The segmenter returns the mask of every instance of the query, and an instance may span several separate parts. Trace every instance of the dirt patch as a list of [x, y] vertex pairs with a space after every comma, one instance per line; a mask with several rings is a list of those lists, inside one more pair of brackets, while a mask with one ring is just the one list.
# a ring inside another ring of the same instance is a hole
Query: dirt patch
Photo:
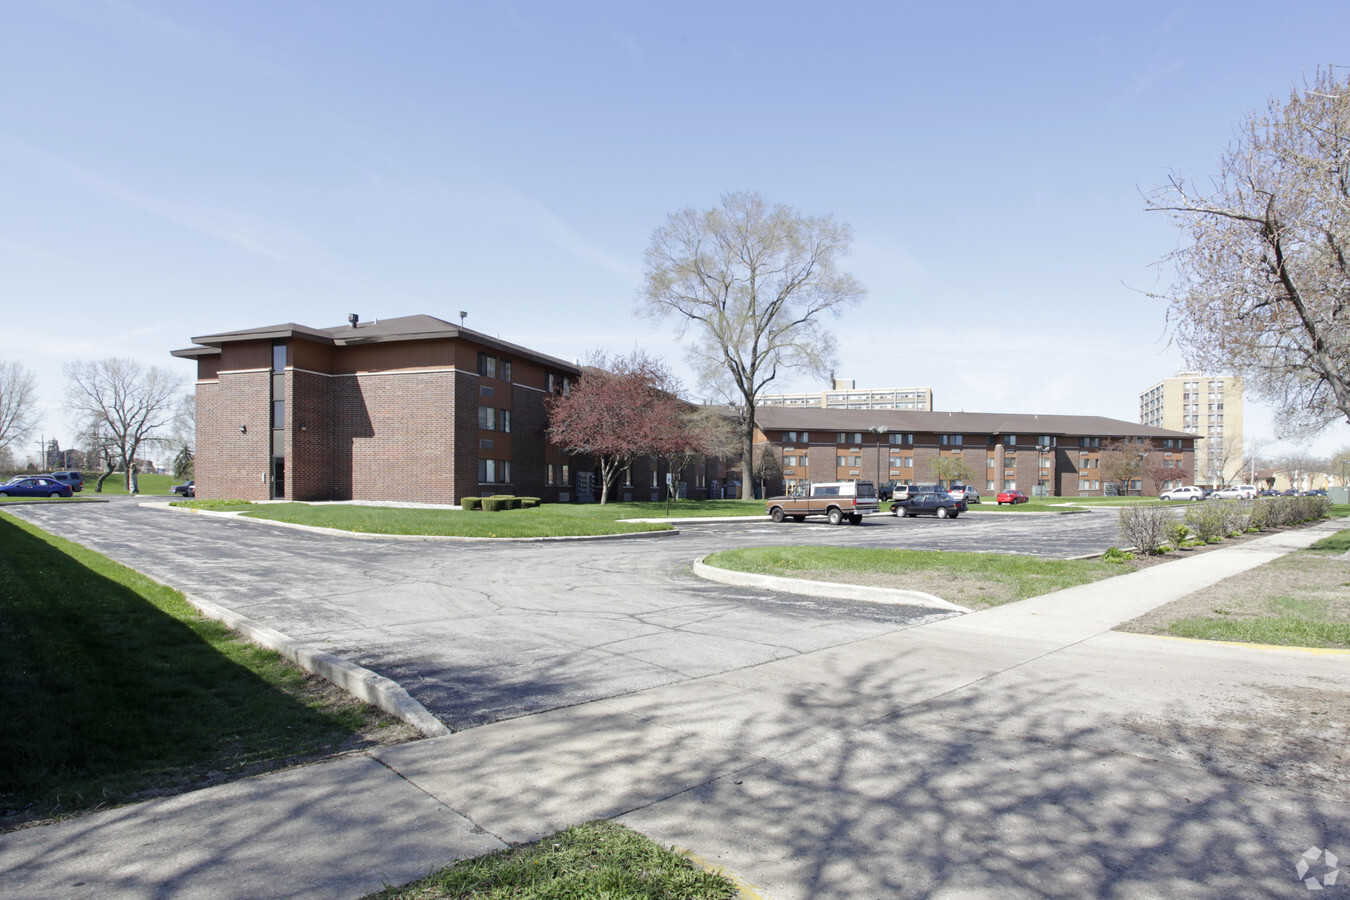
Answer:
[[1156, 609], [1120, 626], [1117, 630], [1147, 634], [1171, 634], [1171, 624], [1188, 619], [1223, 619], [1232, 621], [1266, 619], [1289, 615], [1291, 606], [1310, 605], [1325, 608], [1328, 620], [1350, 623], [1350, 563], [1343, 556], [1300, 551], [1232, 577]]
[[1253, 685], [1249, 703], [1240, 709], [1225, 711], [1221, 723], [1194, 723], [1156, 717], [1137, 717], [1123, 722], [1124, 727], [1167, 748], [1184, 747], [1206, 770], [1301, 792], [1324, 799], [1350, 802], [1350, 747], [1343, 738], [1350, 728], [1350, 692], [1334, 688], [1277, 688]]
[[[1010, 585], [949, 570], [914, 571], [891, 573], [866, 573], [825, 570], [791, 571], [786, 576], [809, 580], [923, 592], [971, 609], [979, 609], [1004, 604], [1018, 599]], [[1132, 569], [1122, 567], [1122, 575]]]

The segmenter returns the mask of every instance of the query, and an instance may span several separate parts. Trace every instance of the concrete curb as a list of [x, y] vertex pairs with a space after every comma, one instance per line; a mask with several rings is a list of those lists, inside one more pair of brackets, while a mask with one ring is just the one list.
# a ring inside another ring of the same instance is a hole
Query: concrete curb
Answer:
[[706, 580], [734, 586], [758, 588], [799, 595], [861, 601], [883, 604], [918, 606], [968, 613], [972, 610], [924, 592], [836, 583], [737, 572], [707, 565], [702, 557], [693, 562], [693, 574]]
[[212, 516], [333, 536], [370, 540], [465, 542], [538, 542], [585, 541], [673, 536], [679, 534], [679, 529], [615, 534], [525, 537], [482, 537], [447, 535], [414, 535], [355, 532], [274, 520], [247, 517], [236, 511], [207, 510], [177, 507], [162, 503], [147, 502], [139, 504], [144, 507], [166, 509], [173, 512]]
[[288, 636], [259, 624], [247, 617], [206, 600], [184, 593], [188, 602], [206, 617], [221, 622], [253, 643], [276, 652], [308, 672], [318, 675], [362, 700], [417, 728], [427, 737], [445, 736], [453, 732], [433, 716], [402, 687], [395, 682], [333, 654], [304, 648]]

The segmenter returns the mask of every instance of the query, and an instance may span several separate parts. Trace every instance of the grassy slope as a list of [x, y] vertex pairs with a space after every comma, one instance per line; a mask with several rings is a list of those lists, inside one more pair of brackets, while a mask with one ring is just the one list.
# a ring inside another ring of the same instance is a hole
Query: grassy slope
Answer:
[[178, 593], [99, 555], [5, 515], [0, 515], [0, 710], [0, 815], [44, 816], [133, 798], [138, 792], [183, 789], [272, 761], [338, 747], [375, 712], [352, 701], [335, 710], [313, 708], [296, 698], [311, 679], [273, 653], [243, 642], [224, 626], [201, 618]]

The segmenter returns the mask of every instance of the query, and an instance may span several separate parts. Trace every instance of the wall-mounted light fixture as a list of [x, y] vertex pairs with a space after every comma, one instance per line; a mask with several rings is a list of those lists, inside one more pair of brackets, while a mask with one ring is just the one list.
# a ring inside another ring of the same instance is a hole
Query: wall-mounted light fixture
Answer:
[[303, 432], [307, 431], [307, 427], [306, 423], [301, 422], [299, 426], [299, 431]]
[[244, 423], [239, 426], [239, 431], [242, 435], [247, 433], [247, 427]]

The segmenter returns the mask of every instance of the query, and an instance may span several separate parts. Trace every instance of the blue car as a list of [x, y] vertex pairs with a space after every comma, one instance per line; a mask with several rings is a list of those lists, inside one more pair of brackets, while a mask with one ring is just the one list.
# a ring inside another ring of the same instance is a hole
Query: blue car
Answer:
[[54, 479], [49, 476], [16, 476], [9, 481], [0, 485], [0, 496], [7, 497], [72, 497], [73, 493], [70, 486]]

